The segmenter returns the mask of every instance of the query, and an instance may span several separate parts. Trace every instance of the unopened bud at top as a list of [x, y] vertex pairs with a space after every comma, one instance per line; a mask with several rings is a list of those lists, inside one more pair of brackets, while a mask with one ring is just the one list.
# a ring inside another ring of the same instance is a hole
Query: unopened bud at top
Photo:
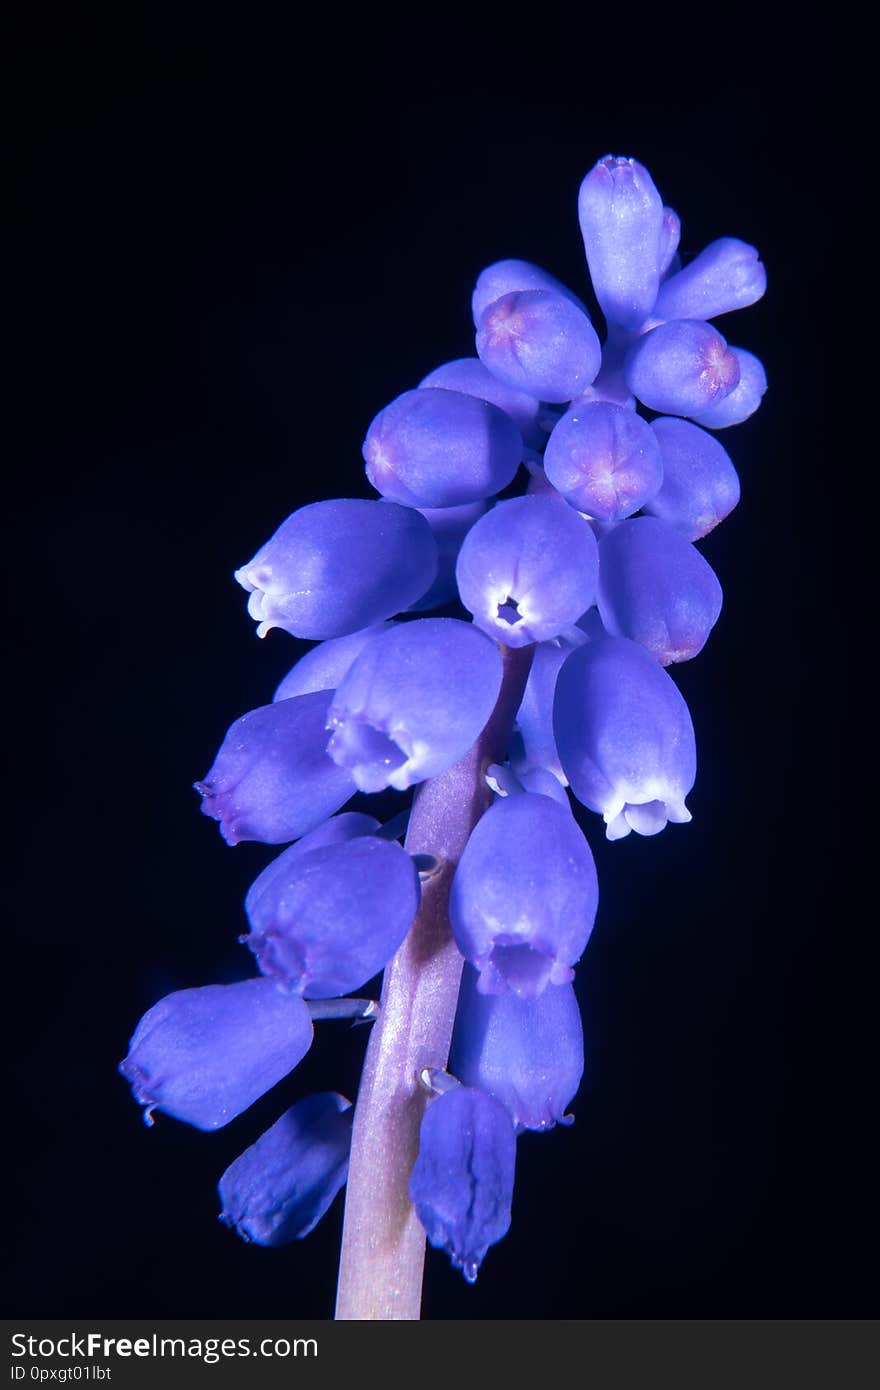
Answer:
[[650, 315], [657, 298], [664, 260], [668, 265], [669, 246], [674, 238], [674, 226], [664, 223], [664, 205], [648, 171], [634, 159], [605, 156], [582, 181], [578, 199], [578, 211], [588, 264], [596, 296], [608, 322], [630, 330], [638, 329]]

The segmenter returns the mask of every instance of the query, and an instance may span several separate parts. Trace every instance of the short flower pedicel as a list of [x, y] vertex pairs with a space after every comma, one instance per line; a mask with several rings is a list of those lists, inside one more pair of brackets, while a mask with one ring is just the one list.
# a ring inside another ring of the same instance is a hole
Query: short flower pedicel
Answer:
[[[198, 792], [230, 845], [246, 839], [282, 848], [256, 878], [246, 897], [247, 943], [262, 974], [234, 984], [179, 990], [154, 1004], [139, 1022], [121, 1069], [139, 1102], [205, 1131], [227, 1125], [295, 1068], [312, 1043], [315, 1020], [374, 1019], [356, 1106], [334, 1091], [299, 1098], [220, 1177], [221, 1218], [246, 1240], [273, 1246], [306, 1236], [348, 1180], [337, 1318], [418, 1318], [426, 1237], [473, 1281], [487, 1252], [510, 1227], [518, 1135], [567, 1123], [583, 1070], [583, 1033], [572, 977], [592, 931], [600, 894], [594, 860], [580, 822], [601, 815], [610, 841], [690, 820], [685, 800], [697, 775], [692, 717], [668, 669], [700, 652], [722, 608], [721, 584], [696, 545], [737, 506], [740, 479], [715, 431], [749, 418], [767, 387], [762, 363], [724, 337], [710, 321], [756, 302], [767, 277], [754, 247], [724, 236], [682, 264], [679, 220], [637, 160], [606, 156], [584, 178], [576, 205], [594, 292], [606, 323], [602, 338], [578, 295], [537, 264], [508, 258], [482, 271], [470, 300], [475, 332], [470, 354], [439, 365], [375, 414], [363, 446], [367, 478], [380, 497], [331, 499], [299, 508], [237, 573], [261, 637], [273, 627], [316, 642], [260, 707], [235, 720]], [[368, 797], [387, 788], [410, 795], [410, 808], [382, 827]], [[381, 1001], [349, 998], [383, 971]]]

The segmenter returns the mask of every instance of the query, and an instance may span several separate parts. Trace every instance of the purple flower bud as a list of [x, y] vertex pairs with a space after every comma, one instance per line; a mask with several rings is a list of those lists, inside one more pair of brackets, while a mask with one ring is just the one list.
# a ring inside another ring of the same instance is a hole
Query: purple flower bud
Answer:
[[663, 475], [661, 451], [649, 425], [631, 409], [608, 402], [573, 405], [554, 429], [546, 446], [544, 464], [547, 478], [572, 506], [602, 520], [618, 520], [639, 510], [660, 488]]
[[585, 312], [585, 306], [577, 296], [551, 274], [533, 263], [516, 259], [507, 259], [494, 263], [483, 270], [478, 278], [472, 297], [472, 311], [474, 326], [478, 327], [484, 311], [492, 304], [507, 294], [514, 292], [536, 290], [550, 291], [565, 298]]
[[689, 540], [694, 541], [706, 535], [733, 510], [740, 498], [739, 478], [727, 452], [717, 440], [696, 425], [675, 417], [660, 417], [652, 422], [651, 427], [660, 445], [663, 461], [663, 483], [659, 491], [644, 506], [645, 511], [679, 530]]
[[222, 1204], [221, 1219], [246, 1241], [273, 1248], [306, 1236], [321, 1219], [346, 1181], [351, 1141], [351, 1102], [335, 1092], [310, 1095], [290, 1108], [225, 1170], [217, 1186]]
[[395, 842], [367, 835], [298, 852], [296, 845], [267, 867], [251, 887], [246, 904], [252, 930], [246, 940], [264, 974], [282, 984], [287, 991], [311, 998], [331, 998], [359, 988], [382, 969], [401, 944], [418, 909], [420, 894], [418, 874], [411, 857]]
[[729, 350], [735, 355], [740, 374], [738, 384], [728, 395], [694, 413], [692, 418], [707, 428], [717, 429], [739, 424], [749, 418], [759, 407], [767, 388], [767, 377], [763, 366], [758, 358], [743, 349], [735, 348]]
[[131, 1040], [128, 1055], [118, 1069], [131, 1085], [136, 1100], [147, 1107], [145, 1117], [150, 1124], [154, 1108], [203, 1130], [212, 1130], [227, 1124], [267, 1092], [299, 1063], [312, 1043], [313, 1025], [304, 1001], [283, 996], [269, 980], [251, 979], [230, 985], [216, 985], [177, 991], [163, 998], [143, 1016]]
[[220, 822], [223, 836], [231, 846], [246, 839], [281, 844], [306, 833], [340, 808], [356, 791], [351, 776], [327, 755], [326, 718], [331, 699], [329, 690], [288, 699], [247, 712], [230, 726], [210, 771], [195, 787], [203, 795], [202, 812]]
[[307, 505], [290, 516], [248, 565], [235, 572], [237, 581], [251, 594], [247, 609], [258, 622], [259, 637], [273, 627], [280, 627], [297, 637], [312, 639], [330, 638], [353, 633], [406, 608], [426, 591], [437, 571], [436, 547], [426, 521], [410, 508], [357, 499], [335, 499]]
[[624, 370], [627, 383], [637, 398], [652, 410], [667, 414], [697, 416], [732, 392], [739, 380], [740, 367], [735, 353], [712, 325], [696, 320], [676, 320], [656, 327], [637, 340], [626, 356]]
[[540, 643], [536, 648], [522, 700], [516, 716], [516, 725], [523, 744], [523, 759], [517, 761], [515, 770], [521, 777], [523, 772], [536, 768], [544, 768], [553, 773], [562, 783], [567, 784], [556, 747], [553, 731], [553, 704], [557, 677], [562, 665], [576, 645], [581, 645], [585, 638], [578, 642], [572, 633], [567, 633], [565, 638]]
[[684, 800], [695, 779], [696, 754], [693, 728], [686, 703], [669, 675], [643, 647], [625, 638], [610, 638], [586, 644], [569, 655], [558, 676], [554, 707], [554, 729], [560, 757], [574, 793], [584, 805], [605, 817], [607, 839], [619, 839], [634, 830], [643, 835], [657, 834], [670, 821], [684, 823], [692, 819]]
[[594, 602], [598, 565], [596, 539], [586, 522], [560, 500], [549, 496], [527, 496], [501, 501], [468, 532], [459, 555], [456, 574], [461, 601], [473, 613], [476, 626], [510, 648], [554, 638], [565, 625], [573, 623]]
[[672, 208], [664, 207], [660, 238], [659, 271], [661, 282], [671, 273], [675, 274], [679, 263], [678, 252], [681, 230], [680, 218]]
[[531, 395], [508, 386], [496, 378], [477, 357], [459, 359], [445, 363], [435, 369], [419, 383], [420, 389], [430, 387], [453, 390], [488, 401], [509, 415], [520, 429], [524, 442], [533, 447], [538, 447], [544, 443], [546, 435], [537, 422], [541, 402]]
[[363, 791], [376, 792], [387, 786], [400, 790], [443, 772], [466, 753], [484, 727], [493, 709], [501, 686], [502, 662], [497, 647], [472, 625], [451, 618], [427, 618], [401, 624], [370, 642], [359, 655], [334, 695], [326, 726], [334, 731], [328, 745], [329, 754]]
[[568, 810], [546, 796], [528, 793], [497, 800], [478, 822], [469, 839], [456, 870], [450, 896], [450, 922], [459, 951], [480, 971], [479, 990], [488, 993], [512, 992], [523, 998], [535, 997], [549, 985], [567, 984], [592, 932], [598, 903], [598, 885], [593, 857], [584, 836]]
[[766, 289], [766, 273], [754, 247], [734, 238], [720, 238], [707, 246], [693, 261], [666, 280], [661, 286], [652, 316], [658, 320], [693, 319], [707, 320], [754, 303], [762, 297]]
[[523, 447], [521, 433], [512, 419], [495, 405], [463, 392], [436, 388], [421, 388], [403, 393], [378, 414], [371, 423], [363, 447], [367, 476], [374, 487], [385, 497], [413, 508], [440, 508], [461, 505], [490, 497], [511, 483], [521, 460]]
[[671, 231], [660, 196], [647, 170], [635, 160], [606, 156], [584, 179], [579, 190], [578, 211], [587, 259], [596, 296], [608, 322], [632, 330], [638, 329], [649, 316], [657, 297], [662, 266], [669, 249]]
[[421, 1123], [419, 1153], [410, 1178], [409, 1193], [431, 1246], [448, 1251], [453, 1267], [460, 1268], [469, 1284], [474, 1282], [488, 1247], [503, 1238], [510, 1226], [516, 1151], [515, 1131], [507, 1110], [489, 1095], [472, 1087], [455, 1087], [429, 1104]]
[[488, 306], [481, 316], [476, 337], [477, 353], [490, 372], [507, 385], [549, 402], [566, 402], [583, 392], [595, 378], [601, 365], [601, 346], [586, 312], [561, 295], [546, 290], [527, 290], [508, 294]]
[[517, 1131], [549, 1129], [558, 1122], [571, 1123], [564, 1111], [578, 1090], [584, 1067], [583, 1036], [579, 1007], [571, 984], [547, 987], [537, 998], [519, 998], [512, 994], [488, 995], [479, 992], [476, 972], [466, 964], [462, 980], [449, 1065], [451, 1071], [463, 1084], [481, 1088], [503, 1104], [510, 1114]]
[[342, 637], [330, 639], [319, 644], [303, 656], [291, 669], [279, 685], [273, 697], [274, 702], [313, 692], [335, 690], [359, 653], [370, 639], [393, 626], [393, 622], [383, 622]]
[[434, 509], [423, 509], [422, 514], [432, 529], [438, 550], [438, 565], [437, 576], [427, 593], [409, 610], [420, 612], [441, 606], [457, 597], [455, 570], [459, 552], [464, 539], [473, 525], [487, 512], [488, 503], [476, 502], [457, 507]]
[[720, 613], [723, 593], [716, 575], [704, 557], [678, 531], [655, 517], [642, 517], [624, 521], [599, 543], [600, 562], [598, 606], [604, 628], [612, 635], [630, 638], [644, 647], [664, 666], [693, 658], [702, 649]]

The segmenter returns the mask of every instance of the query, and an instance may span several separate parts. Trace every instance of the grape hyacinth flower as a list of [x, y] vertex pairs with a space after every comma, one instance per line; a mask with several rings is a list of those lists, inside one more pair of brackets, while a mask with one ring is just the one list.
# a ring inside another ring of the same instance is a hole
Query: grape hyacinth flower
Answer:
[[570, 508], [549, 496], [529, 496], [501, 501], [471, 528], [462, 544], [455, 573], [461, 602], [473, 615], [476, 626], [503, 645], [519, 647], [554, 638], [589, 608], [595, 599], [599, 560], [596, 540], [588, 525]]
[[465, 1085], [479, 1088], [504, 1104], [518, 1132], [526, 1129], [542, 1131], [558, 1123], [572, 1122], [565, 1112], [580, 1086], [584, 1063], [583, 1033], [578, 1003], [571, 983], [549, 988], [534, 998], [521, 998], [513, 994], [481, 994], [476, 970], [466, 965], [463, 976], [450, 1057], [450, 1069]]
[[511, 482], [522, 457], [522, 437], [515, 423], [505, 412], [489, 402], [457, 390], [424, 388], [404, 393], [378, 414], [369, 427], [363, 449], [368, 479], [383, 497], [414, 508], [442, 508], [482, 500], [495, 494]]
[[418, 1157], [412, 1171], [408, 1190], [431, 1245], [447, 1251], [454, 1268], [460, 1268], [468, 1282], [473, 1283], [488, 1247], [503, 1238], [510, 1226], [516, 1151], [515, 1133], [510, 1115], [503, 1105], [478, 1088], [461, 1086], [446, 1092], [429, 1105], [421, 1124]]
[[601, 361], [601, 349], [598, 338], [586, 312], [566, 297], [548, 290], [524, 290], [505, 295], [488, 306], [480, 317], [476, 339], [477, 354], [490, 372], [506, 385], [552, 403], [567, 402], [585, 390], [595, 378]]
[[635, 396], [651, 409], [666, 414], [677, 414], [696, 418], [724, 400], [739, 385], [740, 361], [720, 333], [707, 323], [695, 320], [678, 320], [659, 325], [639, 339], [628, 352], [624, 366], [626, 383]]
[[[378, 495], [313, 502], [293, 512], [237, 574], [261, 637], [272, 629], [316, 644], [296, 661], [267, 702], [233, 720], [199, 792], [227, 842], [285, 846], [258, 870], [243, 904], [259, 978], [175, 991], [146, 1011], [120, 1067], [138, 1102], [203, 1131], [226, 1126], [295, 1069], [330, 1019], [362, 1020], [372, 1028], [354, 1107], [335, 1090], [299, 1097], [220, 1177], [222, 1218], [246, 1240], [270, 1247], [305, 1237], [346, 1187], [337, 1318], [411, 1319], [419, 1316], [426, 1238], [473, 1282], [486, 1252], [511, 1226], [517, 1135], [569, 1124], [584, 1067], [583, 1031], [573, 978], [596, 921], [600, 887], [588, 836], [601, 815], [608, 841], [688, 822], [697, 751], [690, 711], [666, 667], [697, 655], [719, 616], [722, 585], [697, 545], [733, 511], [741, 493], [736, 467], [714, 433], [749, 418], [767, 390], [763, 365], [750, 351], [730, 345], [710, 320], [755, 303], [767, 281], [756, 247], [722, 236], [695, 256], [681, 252], [681, 222], [638, 160], [606, 155], [582, 178], [576, 208], [595, 297], [605, 321], [598, 332], [579, 295], [542, 267], [522, 259], [498, 259], [480, 273], [470, 300], [478, 354], [442, 362], [375, 412], [363, 445], [366, 484]], [[397, 797], [404, 808], [381, 824], [375, 793]], [[381, 998], [351, 998], [381, 974]], [[614, 903], [604, 901], [601, 930], [614, 931]]]
[[308, 1010], [301, 1000], [285, 998], [267, 980], [253, 979], [230, 985], [213, 985], [173, 992], [153, 1006], [141, 1020], [131, 1040], [129, 1052], [119, 1069], [132, 1086], [136, 1099], [147, 1108], [144, 1116], [150, 1124], [153, 1110], [157, 1109], [206, 1131], [225, 1125], [258, 1099], [296, 1066], [311, 1046], [313, 1029]]
[[659, 443], [662, 463], [662, 486], [644, 505], [643, 512], [659, 518], [683, 533], [691, 541], [699, 540], [717, 526], [736, 506], [740, 497], [740, 482], [735, 468], [721, 442], [694, 424], [679, 418], [661, 416], [652, 422], [651, 427]]
[[235, 578], [250, 594], [248, 611], [259, 622], [258, 633], [262, 637], [273, 627], [280, 627], [301, 638], [331, 638], [353, 633], [408, 606], [424, 593], [436, 575], [436, 557], [424, 518], [409, 508], [356, 499], [340, 499], [308, 505], [291, 515], [248, 565], [237, 571]]
[[[474, 628], [456, 619], [422, 619], [401, 625], [368, 642], [335, 692], [327, 717], [327, 752], [340, 767], [348, 769], [360, 790], [374, 793], [390, 786], [400, 790], [439, 774], [455, 763], [473, 743], [491, 713], [500, 688], [502, 669], [497, 650]], [[438, 684], [434, 672], [442, 667], [450, 686]]]
[[452, 932], [461, 954], [480, 971], [478, 987], [482, 993], [513, 993], [523, 998], [534, 998], [550, 985], [566, 984], [574, 976], [571, 968], [583, 953], [594, 924], [598, 902], [598, 885], [594, 861], [588, 843], [570, 813], [548, 797], [526, 793], [497, 801], [474, 828], [453, 879], [450, 906]]
[[590, 642], [571, 653], [559, 672], [554, 699], [554, 729], [561, 762], [576, 798], [604, 817], [608, 839], [619, 839], [634, 830], [641, 835], [656, 835], [669, 821], [685, 823], [692, 819], [684, 801], [695, 780], [696, 758], [694, 735], [689, 710], [673, 681], [645, 648], [627, 638], [612, 638]]
[[310, 998], [328, 998], [356, 990], [383, 968], [402, 942], [419, 906], [419, 878], [412, 859], [397, 843], [365, 834], [302, 851], [295, 845], [270, 864], [251, 889], [245, 904], [252, 930], [246, 939], [263, 974], [279, 983], [286, 991]]
[[342, 806], [356, 790], [350, 774], [327, 754], [326, 717], [332, 696], [330, 691], [318, 691], [264, 706], [243, 715], [229, 729], [210, 771], [194, 786], [203, 796], [202, 811], [220, 822], [224, 837], [231, 846], [247, 839], [276, 844], [295, 839], [310, 830]]
[[226, 1169], [217, 1185], [222, 1205], [221, 1219], [246, 1241], [273, 1248], [306, 1237], [326, 1212], [346, 1180], [351, 1140], [351, 1103], [336, 1092], [308, 1096], [287, 1110], [264, 1134]]
[[641, 517], [622, 522], [600, 542], [599, 551], [598, 611], [608, 635], [629, 637], [643, 645], [664, 666], [693, 658], [702, 649], [721, 611], [722, 589], [708, 561], [676, 530], [655, 517]]
[[573, 507], [602, 521], [616, 521], [632, 515], [647, 503], [660, 489], [663, 478], [662, 450], [648, 423], [630, 409], [608, 401], [598, 401], [574, 406], [562, 417], [549, 438], [544, 456], [546, 478]]

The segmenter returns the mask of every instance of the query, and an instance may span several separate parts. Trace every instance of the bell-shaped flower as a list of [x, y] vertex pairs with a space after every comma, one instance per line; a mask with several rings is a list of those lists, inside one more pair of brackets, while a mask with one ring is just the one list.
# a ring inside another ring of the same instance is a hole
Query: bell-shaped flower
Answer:
[[537, 421], [542, 405], [537, 398], [507, 385], [494, 376], [476, 356], [454, 360], [443, 364], [435, 369], [418, 384], [420, 388], [438, 388], [458, 391], [492, 403], [511, 417], [519, 428], [524, 442], [531, 447], [539, 447], [547, 438]]
[[583, 1032], [579, 1008], [571, 983], [546, 988], [537, 998], [520, 998], [512, 994], [483, 994], [478, 989], [476, 972], [466, 964], [463, 974], [448, 1069], [465, 1085], [481, 1088], [501, 1102], [510, 1113], [517, 1131], [549, 1129], [559, 1122], [571, 1123], [565, 1111], [580, 1085], [584, 1065]]
[[231, 724], [209, 773], [194, 786], [203, 795], [202, 812], [220, 822], [222, 835], [231, 846], [246, 839], [278, 844], [301, 837], [339, 809], [357, 790], [350, 774], [327, 754], [326, 718], [332, 696], [327, 690], [287, 699], [249, 712]]
[[709, 563], [681, 533], [656, 517], [641, 517], [622, 522], [599, 543], [598, 609], [603, 625], [610, 635], [630, 638], [644, 647], [664, 666], [693, 658], [703, 647], [722, 609], [722, 587]]
[[245, 905], [252, 930], [245, 941], [255, 954], [260, 970], [290, 992], [312, 998], [332, 998], [359, 988], [384, 967], [403, 941], [418, 909], [421, 888], [414, 861], [398, 843], [370, 836], [359, 837], [298, 852], [295, 845], [263, 871], [250, 890]]
[[284, 700], [318, 691], [334, 691], [359, 653], [369, 640], [392, 626], [393, 622], [383, 622], [342, 637], [330, 639], [318, 644], [298, 660], [278, 686], [273, 697], [274, 701]]
[[650, 426], [658, 441], [663, 459], [663, 482], [661, 488], [644, 506], [644, 511], [674, 527], [691, 542], [706, 535], [735, 508], [740, 496], [739, 479], [731, 459], [719, 441], [694, 424], [676, 417], [658, 417]]
[[472, 526], [487, 512], [488, 503], [476, 502], [457, 507], [421, 510], [432, 530], [438, 548], [438, 566], [436, 579], [424, 596], [415, 604], [411, 606], [411, 611], [419, 612], [432, 609], [454, 600], [457, 596], [455, 572], [457, 560], [462, 543]]
[[535, 997], [546, 987], [567, 984], [592, 932], [598, 903], [598, 884], [592, 852], [569, 810], [547, 796], [529, 793], [498, 799], [476, 824], [455, 871], [450, 898], [450, 919], [456, 943], [463, 956], [480, 972], [478, 988], [487, 993], [511, 992], [525, 998]]
[[367, 476], [374, 487], [386, 498], [413, 508], [443, 508], [486, 499], [506, 487], [512, 480], [522, 459], [523, 441], [516, 423], [502, 410], [487, 401], [461, 391], [429, 387], [406, 391], [376, 415], [369, 428], [363, 447]]
[[606, 156], [583, 178], [578, 197], [579, 220], [594, 291], [608, 323], [630, 330], [638, 329], [650, 315], [658, 294], [662, 268], [668, 257], [672, 230], [665, 216], [665, 208], [648, 171], [634, 159]]
[[154, 1108], [205, 1131], [222, 1127], [253, 1104], [296, 1066], [310, 1048], [314, 1029], [306, 1004], [300, 999], [283, 996], [270, 980], [250, 979], [238, 983], [180, 990], [163, 998], [143, 1016], [131, 1040], [128, 1055], [118, 1068], [132, 1087], [135, 1099], [147, 1108], [145, 1117], [150, 1124]]
[[605, 818], [607, 839], [619, 839], [633, 831], [645, 835], [657, 834], [669, 821], [684, 823], [692, 819], [684, 801], [695, 780], [696, 756], [694, 732], [687, 705], [670, 676], [642, 646], [625, 638], [610, 637], [581, 646], [569, 656], [558, 675], [554, 705], [554, 728], [559, 756], [574, 793], [583, 804]]
[[598, 568], [596, 540], [588, 524], [576, 512], [552, 496], [532, 495], [501, 501], [472, 527], [462, 545], [455, 571], [461, 602], [473, 613], [476, 626], [506, 646], [517, 647], [554, 638], [564, 626], [574, 623], [594, 601]]
[[586, 312], [564, 296], [548, 290], [524, 290], [506, 294], [483, 310], [477, 329], [476, 346], [480, 359], [494, 376], [509, 386], [549, 402], [566, 402], [581, 394], [595, 378], [601, 365], [601, 349], [598, 338]]
[[634, 411], [609, 401], [573, 405], [554, 428], [544, 452], [544, 468], [549, 481], [574, 508], [602, 521], [619, 520], [636, 512], [657, 493], [662, 483], [663, 467], [660, 447], [647, 422]]
[[754, 247], [736, 238], [721, 238], [712, 242], [693, 260], [662, 283], [651, 317], [661, 321], [676, 319], [709, 319], [753, 304], [763, 296], [767, 283], [765, 270]]
[[762, 363], [756, 356], [742, 349], [732, 348], [739, 370], [738, 384], [729, 394], [693, 412], [692, 417], [699, 424], [712, 429], [724, 428], [744, 422], [759, 408], [767, 388], [767, 377]]
[[517, 259], [506, 259], [491, 264], [480, 273], [472, 297], [471, 306], [474, 326], [478, 327], [484, 311], [492, 304], [509, 293], [531, 290], [540, 290], [553, 292], [567, 299], [586, 313], [585, 307], [580, 299], [552, 274], [533, 263]]
[[656, 327], [639, 338], [626, 355], [624, 373], [627, 384], [635, 396], [650, 409], [666, 414], [697, 417], [733, 391], [739, 381], [740, 366], [736, 355], [723, 338], [710, 324], [695, 320], [675, 320]]
[[472, 745], [491, 715], [501, 686], [502, 662], [497, 647], [471, 624], [449, 618], [425, 618], [401, 624], [370, 642], [360, 653], [334, 695], [327, 716], [327, 728], [333, 731], [327, 746], [331, 758], [349, 773], [360, 790], [373, 793], [389, 786], [401, 790], [444, 771], [460, 759]]
[[269, 1247], [280, 1246], [308, 1235], [331, 1205], [333, 1199], [346, 1182], [351, 1142], [352, 1103], [337, 1093], [328, 1092], [307, 1096], [289, 1109], [226, 1169], [218, 1183], [222, 1220], [246, 1241]]
[[454, 1087], [430, 1103], [421, 1122], [419, 1152], [409, 1182], [410, 1197], [431, 1245], [448, 1253], [454, 1268], [460, 1268], [469, 1284], [474, 1282], [488, 1247], [503, 1238], [510, 1226], [515, 1169], [516, 1137], [510, 1115], [501, 1103], [474, 1087]]
[[304, 506], [290, 516], [248, 564], [236, 572], [236, 579], [250, 594], [247, 610], [258, 622], [258, 636], [277, 626], [300, 638], [325, 639], [356, 632], [407, 608], [425, 592], [435, 577], [437, 564], [436, 546], [426, 520], [410, 508], [361, 499], [333, 499]]

